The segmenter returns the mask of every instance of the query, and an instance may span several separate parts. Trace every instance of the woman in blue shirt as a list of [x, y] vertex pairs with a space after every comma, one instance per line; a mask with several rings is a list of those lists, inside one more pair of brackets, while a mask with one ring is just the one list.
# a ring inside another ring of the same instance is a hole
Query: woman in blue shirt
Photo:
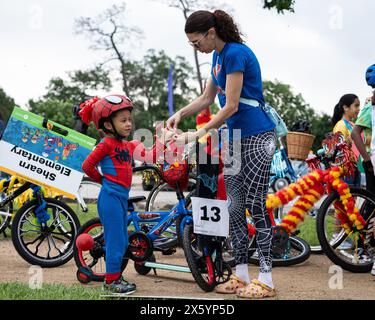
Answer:
[[[211, 76], [202, 95], [168, 119], [167, 126], [175, 129], [182, 118], [198, 113], [212, 104], [217, 93], [221, 109], [212, 120], [196, 132], [187, 132], [173, 138], [177, 141], [193, 141], [205, 135], [209, 130], [219, 128], [225, 121], [229, 130], [229, 152], [239, 163], [237, 173], [229, 164], [225, 164], [224, 172], [226, 189], [228, 198], [230, 218], [230, 230], [236, 261], [235, 275], [227, 282], [217, 286], [216, 291], [222, 293], [236, 293], [239, 297], [248, 298], [262, 298], [274, 296], [275, 292], [272, 280], [272, 240], [271, 223], [266, 207], [266, 199], [268, 188], [270, 167], [276, 144], [275, 126], [261, 107], [264, 103], [261, 73], [258, 61], [251, 49], [244, 44], [236, 25], [228, 14], [218, 9], [212, 13], [208, 11], [197, 11], [191, 14], [186, 21], [185, 32], [190, 43], [195, 49], [205, 53], [213, 53]], [[256, 237], [260, 262], [260, 272], [257, 280], [250, 281], [248, 270], [248, 245], [249, 239], [245, 211], [247, 207], [251, 213], [257, 230]], [[234, 146], [240, 141], [240, 150]]]

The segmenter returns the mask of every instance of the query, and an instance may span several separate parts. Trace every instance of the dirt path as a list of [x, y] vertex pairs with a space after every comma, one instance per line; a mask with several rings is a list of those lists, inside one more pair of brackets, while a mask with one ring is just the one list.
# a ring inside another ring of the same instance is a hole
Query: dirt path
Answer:
[[[338, 284], [335, 280], [341, 276], [337, 273], [329, 272], [332, 263], [323, 255], [313, 255], [303, 264], [286, 268], [273, 268], [274, 282], [278, 290], [278, 299], [358, 299], [362, 300], [375, 299], [375, 283], [373, 277], [369, 274], [356, 274], [343, 271], [342, 276], [343, 289], [330, 288], [330, 284]], [[146, 276], [142, 276], [136, 273], [131, 262], [127, 269], [127, 278], [137, 284], [137, 295], [144, 296], [192, 297], [214, 299], [226, 298], [233, 299], [234, 295], [225, 296], [214, 293], [204, 293], [194, 281], [191, 274], [159, 270], [156, 277], [152, 272]], [[20, 282], [28, 284], [29, 280], [29, 265], [19, 257], [10, 240], [0, 240], [0, 283], [11, 282]], [[76, 267], [73, 260], [61, 267], [52, 269], [44, 269], [43, 278], [44, 283], [59, 283], [68, 285], [77, 284], [76, 276]], [[180, 249], [176, 254], [169, 256], [156, 255], [157, 262], [172, 263], [186, 265], [183, 253]], [[251, 276], [256, 276], [259, 268], [250, 264], [249, 268]], [[101, 284], [92, 282], [88, 286], [100, 288]]]

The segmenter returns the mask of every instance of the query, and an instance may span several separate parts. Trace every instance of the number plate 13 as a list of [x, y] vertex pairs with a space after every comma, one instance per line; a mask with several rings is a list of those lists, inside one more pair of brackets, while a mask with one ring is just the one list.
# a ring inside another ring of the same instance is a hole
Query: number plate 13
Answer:
[[227, 200], [223, 200], [211, 199], [196, 197], [192, 197], [193, 224], [194, 228], [194, 233], [199, 234], [216, 236], [227, 237], [229, 234], [229, 214], [228, 209]]

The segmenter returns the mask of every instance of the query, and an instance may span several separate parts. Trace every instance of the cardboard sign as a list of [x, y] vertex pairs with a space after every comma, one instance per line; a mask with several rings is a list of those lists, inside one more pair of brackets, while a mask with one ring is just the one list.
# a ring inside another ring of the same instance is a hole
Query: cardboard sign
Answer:
[[83, 176], [82, 164], [95, 145], [96, 140], [52, 121], [47, 121], [42, 117], [15, 106], [2, 137], [0, 141], [0, 170], [8, 173], [12, 175], [16, 175], [36, 184], [48, 187], [59, 193], [71, 198], [75, 198]]
[[193, 218], [193, 227], [194, 233], [199, 234], [215, 236], [228, 237], [229, 233], [229, 216], [227, 200], [223, 200], [211, 199], [196, 197], [191, 197], [192, 204]]

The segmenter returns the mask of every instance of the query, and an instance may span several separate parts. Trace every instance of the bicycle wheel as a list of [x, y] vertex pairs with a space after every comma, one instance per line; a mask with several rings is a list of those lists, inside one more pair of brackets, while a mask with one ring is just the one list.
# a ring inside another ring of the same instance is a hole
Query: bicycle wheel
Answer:
[[[301, 238], [294, 236], [289, 238], [284, 250], [281, 252], [273, 252], [272, 265], [273, 267], [282, 266], [289, 266], [299, 264], [307, 260], [310, 256], [311, 252], [309, 244]], [[253, 255], [249, 257], [249, 263], [256, 264], [254, 265], [259, 265], [259, 256], [256, 250]], [[256, 241], [254, 241], [252, 246], [256, 246]]]
[[193, 223], [189, 223], [185, 225], [183, 237], [183, 247], [186, 259], [189, 267], [191, 271], [193, 277], [201, 289], [206, 292], [210, 292], [214, 289], [216, 285], [214, 264], [211, 256], [205, 256], [199, 247], [198, 242], [198, 236], [193, 233]]
[[42, 228], [37, 219], [34, 211], [38, 206], [38, 200], [33, 200], [28, 202], [17, 211], [12, 222], [12, 241], [17, 251], [23, 259], [32, 264], [47, 268], [60, 266], [69, 261], [73, 256], [73, 251], [74, 239], [80, 226], [78, 218], [72, 209], [63, 202], [56, 199], [49, 198], [45, 198], [46, 204], [46, 210], [50, 217], [46, 226]]
[[[146, 201], [146, 211], [152, 212], [155, 211], [171, 211], [174, 206], [176, 205], [178, 200], [175, 194], [171, 194], [175, 192], [167, 183], [161, 183], [154, 188], [150, 193]], [[163, 238], [167, 237], [170, 239], [167, 243], [164, 239], [163, 244], [163, 248], [174, 247], [178, 245], [182, 245], [182, 238], [180, 225], [183, 217], [180, 216], [173, 225], [171, 225], [163, 234]], [[190, 197], [194, 194], [195, 190], [196, 183], [196, 179], [190, 176], [189, 181], [189, 187], [184, 191], [184, 195], [186, 200], [186, 208], [191, 210], [191, 202]], [[152, 228], [152, 224], [148, 224], [148, 228]], [[154, 242], [155, 247], [159, 245]], [[160, 243], [160, 239], [155, 240]]]
[[[2, 215], [0, 212], [0, 233], [4, 232], [10, 225], [11, 223], [11, 216], [6, 215]], [[8, 204], [0, 208], [0, 211], [11, 214], [13, 211], [13, 204], [14, 203], [10, 202]], [[4, 193], [0, 193], [0, 202], [6, 196]]]
[[[299, 226], [296, 235], [300, 238], [306, 241], [310, 245], [311, 253], [318, 254], [323, 253], [317, 234], [316, 229], [316, 218], [318, 209], [326, 197], [325, 194], [314, 206], [307, 214], [303, 223]], [[277, 224], [286, 216], [288, 212], [299, 198], [297, 198], [284, 206], [282, 206], [274, 210], [274, 216]]]
[[[88, 251], [83, 251], [77, 248], [76, 244], [74, 244], [74, 259], [78, 269], [82, 268], [86, 268], [89, 272], [90, 276], [90, 280], [97, 281], [104, 281], [105, 275], [105, 259], [104, 236], [103, 227], [101, 222], [99, 218], [93, 218], [80, 227], [77, 233], [77, 237], [84, 233], [90, 234], [94, 240], [94, 245], [92, 249]], [[121, 267], [123, 271], [126, 267], [128, 263], [128, 259], [123, 258], [123, 263]]]
[[340, 199], [339, 194], [335, 192], [331, 194], [326, 198], [318, 212], [317, 223], [317, 231], [319, 240], [325, 253], [332, 262], [348, 271], [359, 273], [369, 272], [373, 264], [375, 248], [373, 234], [373, 226], [375, 218], [375, 196], [365, 189], [351, 188], [350, 191], [355, 200], [355, 204], [359, 211], [366, 220], [366, 224], [365, 228], [366, 232], [364, 241], [357, 238], [358, 233], [354, 233], [346, 234], [340, 223], [335, 212], [334, 203]]

